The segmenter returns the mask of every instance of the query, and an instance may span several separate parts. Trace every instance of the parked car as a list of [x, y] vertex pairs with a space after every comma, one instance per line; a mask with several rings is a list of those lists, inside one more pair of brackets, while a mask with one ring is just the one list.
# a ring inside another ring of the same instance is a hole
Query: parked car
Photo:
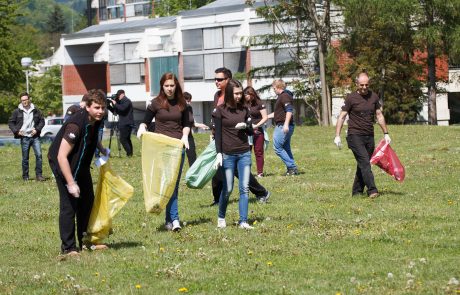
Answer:
[[49, 118], [45, 118], [45, 125], [42, 130], [40, 135], [43, 139], [48, 140], [53, 140], [62, 126], [64, 122], [64, 117], [53, 117]]

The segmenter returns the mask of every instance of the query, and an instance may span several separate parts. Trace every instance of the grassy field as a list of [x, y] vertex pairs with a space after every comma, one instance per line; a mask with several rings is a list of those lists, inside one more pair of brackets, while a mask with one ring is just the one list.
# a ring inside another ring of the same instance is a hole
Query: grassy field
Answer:
[[[352, 154], [346, 147], [339, 151], [333, 144], [334, 128], [298, 127], [293, 136], [293, 151], [302, 175], [289, 177], [282, 176], [286, 169], [270, 147], [266, 155], [266, 177], [260, 181], [273, 193], [268, 204], [260, 204], [251, 196], [249, 217], [255, 228], [251, 231], [240, 230], [234, 223], [238, 220], [237, 186], [231, 198], [227, 218], [228, 228], [216, 230], [217, 207], [208, 207], [212, 200], [210, 185], [201, 190], [192, 190], [181, 184], [179, 202], [180, 220], [186, 224], [180, 234], [162, 230], [165, 214], [155, 215], [145, 213], [141, 179], [141, 161], [138, 140], [133, 137], [136, 151], [133, 158], [112, 158], [113, 169], [136, 188], [134, 196], [114, 221], [114, 234], [107, 240], [109, 251], [84, 252], [79, 259], [58, 260], [60, 242], [58, 231], [58, 194], [46, 160], [44, 164], [45, 176], [51, 178], [43, 183], [22, 181], [20, 164], [21, 158], [19, 145], [0, 148], [0, 294], [7, 294], [229, 294], [460, 294], [460, 264], [460, 127], [390, 126], [392, 145], [406, 169], [406, 180], [402, 183], [397, 182], [377, 168], [373, 169], [381, 196], [373, 201], [364, 197], [351, 197], [351, 186], [356, 164]], [[196, 137], [199, 152], [207, 144], [208, 136], [200, 133]], [[97, 181], [97, 169], [93, 168], [93, 181]], [[50, 145], [43, 145], [45, 156]]]

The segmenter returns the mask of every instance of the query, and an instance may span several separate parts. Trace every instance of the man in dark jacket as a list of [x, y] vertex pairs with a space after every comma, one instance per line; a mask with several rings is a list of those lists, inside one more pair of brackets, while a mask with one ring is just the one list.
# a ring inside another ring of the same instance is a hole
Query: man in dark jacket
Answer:
[[[48, 154], [49, 163], [55, 177], [60, 197], [59, 227], [61, 242], [61, 254], [73, 256], [79, 255], [79, 250], [83, 248], [82, 240], [87, 228], [94, 200], [93, 185], [90, 170], [91, 163], [96, 147], [100, 149], [101, 153], [106, 154], [106, 151], [98, 140], [98, 131], [105, 113], [105, 94], [100, 91], [90, 91], [86, 107], [69, 117], [56, 136], [50, 147]], [[96, 249], [106, 248], [106, 245], [97, 245]], [[76, 230], [79, 244], [78, 249], [75, 237]], [[77, 226], [75, 230], [75, 217]]]
[[13, 133], [15, 138], [19, 138], [21, 143], [22, 153], [22, 176], [24, 180], [29, 180], [29, 158], [30, 148], [32, 147], [34, 151], [36, 160], [36, 165], [35, 172], [37, 181], [43, 181], [45, 180], [42, 174], [42, 155], [40, 139], [40, 133], [45, 124], [44, 118], [41, 112], [32, 104], [28, 93], [20, 93], [20, 100], [21, 102], [16, 110], [13, 111], [12, 115], [9, 119], [8, 124], [10, 129]]
[[131, 100], [125, 96], [125, 91], [120, 89], [117, 92], [115, 99], [111, 99], [111, 103], [107, 106], [110, 111], [116, 115], [118, 115], [118, 127], [119, 131], [120, 141], [128, 157], [131, 157], [133, 154], [133, 146], [131, 140], [131, 135], [134, 125], [133, 112], [133, 108]]

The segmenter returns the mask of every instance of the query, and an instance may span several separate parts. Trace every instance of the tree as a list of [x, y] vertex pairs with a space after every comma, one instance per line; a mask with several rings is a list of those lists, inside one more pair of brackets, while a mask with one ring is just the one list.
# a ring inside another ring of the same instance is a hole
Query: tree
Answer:
[[[295, 91], [297, 97], [302, 97], [316, 119], [318, 123], [326, 126], [330, 124], [331, 104], [328, 74], [326, 62], [329, 52], [331, 35], [330, 16], [330, 1], [298, 0], [290, 1], [286, 0], [278, 1], [265, 0], [264, 5], [256, 10], [259, 15], [276, 26], [275, 34], [252, 37], [252, 46], [263, 45], [276, 51], [288, 48], [291, 60], [283, 63], [278, 63], [273, 67], [256, 68], [253, 72], [262, 71], [271, 72], [273, 76], [282, 76], [295, 74], [292, 80], [291, 85]], [[311, 47], [312, 41], [316, 41], [316, 50]], [[248, 0], [247, 5], [255, 2]]]
[[426, 50], [427, 54], [427, 68], [428, 106], [428, 120], [430, 124], [437, 125], [437, 113], [436, 102], [437, 88], [436, 65], [435, 61], [437, 56], [441, 54], [451, 54], [458, 58], [460, 51], [460, 47], [458, 43], [460, 40], [460, 1], [456, 0], [414, 0], [418, 7], [414, 11], [414, 21], [417, 26], [417, 35], [422, 52]]
[[384, 103], [383, 109], [387, 122], [392, 123], [407, 123], [416, 121], [418, 114], [422, 107], [421, 99], [423, 95], [421, 89], [422, 84], [419, 78], [422, 73], [422, 68], [414, 59], [414, 53], [417, 49], [414, 39], [414, 32], [412, 28], [411, 17], [415, 8], [411, 0], [402, 0], [389, 3], [384, 1], [376, 0], [347, 0], [340, 3], [344, 9], [345, 23], [348, 34], [342, 41], [343, 47], [353, 60], [347, 67], [349, 77], [353, 77], [365, 68], [371, 78], [371, 88], [378, 91]]
[[174, 0], [160, 1], [158, 0], [153, 2], [154, 15], [162, 16], [177, 15], [179, 11], [184, 10], [190, 10], [195, 9], [210, 3], [215, 0]]
[[51, 42], [51, 46], [55, 47], [56, 48], [59, 46], [60, 42], [60, 38], [61, 34], [65, 32], [66, 26], [64, 14], [61, 8], [58, 4], [54, 4], [53, 10], [50, 14], [47, 23], [46, 31], [50, 34]]
[[34, 104], [45, 114], [61, 114], [62, 110], [62, 97], [61, 74], [61, 70], [59, 66], [53, 66], [46, 72], [42, 76], [38, 76], [32, 77], [31, 82], [32, 95]]

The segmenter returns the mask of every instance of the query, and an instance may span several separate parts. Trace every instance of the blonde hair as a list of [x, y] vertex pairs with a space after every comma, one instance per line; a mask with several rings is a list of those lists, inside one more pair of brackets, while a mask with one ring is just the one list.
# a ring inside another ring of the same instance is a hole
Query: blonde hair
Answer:
[[273, 81], [272, 86], [275, 88], [284, 90], [286, 88], [286, 84], [282, 79], [278, 79], [278, 80]]

